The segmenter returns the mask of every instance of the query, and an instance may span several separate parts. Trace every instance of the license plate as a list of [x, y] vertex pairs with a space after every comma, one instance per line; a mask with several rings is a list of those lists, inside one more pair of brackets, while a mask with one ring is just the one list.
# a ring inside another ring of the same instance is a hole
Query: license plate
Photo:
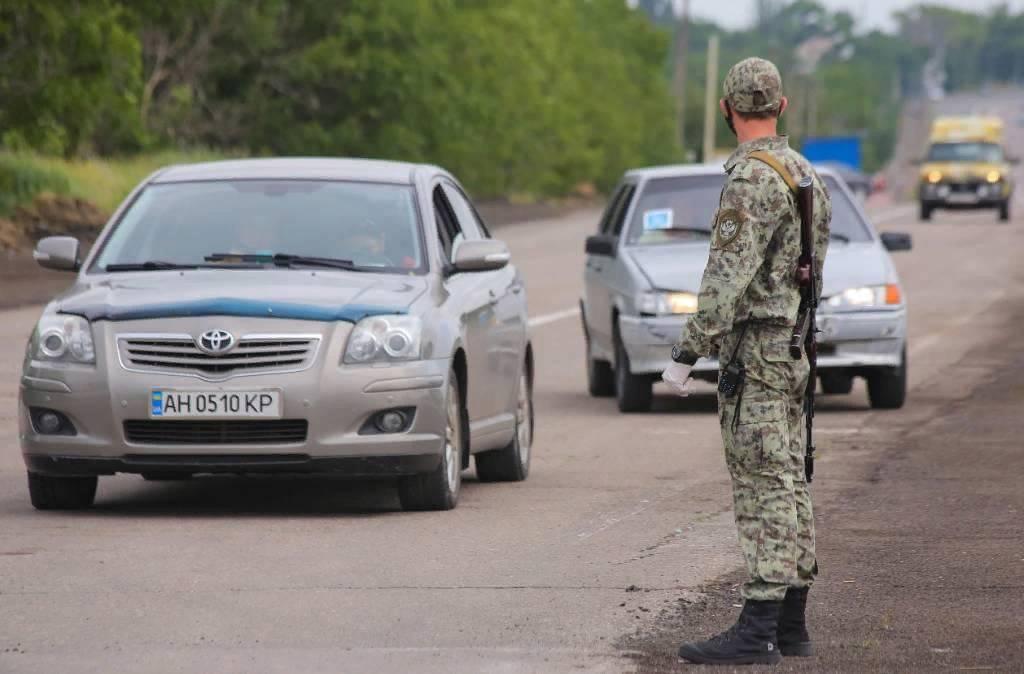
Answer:
[[947, 202], [952, 203], [968, 204], [977, 203], [978, 199], [977, 194], [950, 194], [947, 198]]
[[193, 391], [159, 389], [151, 391], [150, 418], [265, 418], [276, 419], [281, 418], [281, 392], [276, 390], [246, 391]]

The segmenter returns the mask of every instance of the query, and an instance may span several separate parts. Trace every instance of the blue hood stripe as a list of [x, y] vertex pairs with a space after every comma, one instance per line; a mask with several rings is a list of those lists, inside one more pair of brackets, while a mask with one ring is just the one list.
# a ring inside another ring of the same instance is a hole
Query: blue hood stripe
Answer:
[[123, 307], [113, 307], [109, 305], [98, 305], [82, 307], [68, 307], [67, 311], [61, 308], [62, 312], [80, 315], [91, 321], [122, 321], [184, 317], [225, 316], [284, 319], [329, 322], [345, 321], [353, 323], [370, 316], [407, 313], [405, 308], [358, 304], [350, 304], [339, 307], [327, 307], [283, 302], [216, 298], [214, 299]]

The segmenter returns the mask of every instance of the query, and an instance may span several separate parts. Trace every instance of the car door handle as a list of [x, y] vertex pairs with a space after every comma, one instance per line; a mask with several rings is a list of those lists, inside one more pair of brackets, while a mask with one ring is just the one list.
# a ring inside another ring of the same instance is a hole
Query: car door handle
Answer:
[[493, 305], [498, 302], [498, 295], [495, 290], [491, 289], [488, 291], [489, 297], [489, 304]]
[[511, 292], [514, 294], [520, 294], [523, 289], [523, 285], [520, 283], [514, 283], [510, 288]]

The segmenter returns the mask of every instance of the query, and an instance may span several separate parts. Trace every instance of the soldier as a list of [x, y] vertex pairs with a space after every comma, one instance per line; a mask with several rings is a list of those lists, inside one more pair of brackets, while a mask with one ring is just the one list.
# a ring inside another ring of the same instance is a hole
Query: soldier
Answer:
[[[788, 106], [777, 67], [764, 59], [750, 58], [735, 65], [726, 75], [720, 109], [740, 144], [724, 166], [728, 175], [713, 226], [710, 255], [700, 287], [697, 312], [691, 316], [672, 352], [673, 364], [664, 372], [664, 380], [681, 395], [688, 395], [690, 368], [700, 356], [718, 355], [720, 362], [719, 415], [727, 465], [732, 479], [735, 518], [749, 577], [742, 589], [744, 606], [736, 624], [724, 633], [706, 641], [682, 644], [680, 658], [702, 664], [775, 664], [784, 655], [811, 655], [811, 647], [804, 616], [808, 590], [816, 574], [812, 505], [803, 470], [803, 400], [809, 372], [807, 357], [794, 361], [787, 348], [801, 302], [796, 270], [801, 249], [799, 212], [792, 186], [808, 175], [812, 178], [817, 289], [828, 243], [831, 206], [828, 191], [807, 160], [790, 148], [786, 137], [777, 135], [777, 120]], [[730, 394], [729, 381], [740, 384]]]

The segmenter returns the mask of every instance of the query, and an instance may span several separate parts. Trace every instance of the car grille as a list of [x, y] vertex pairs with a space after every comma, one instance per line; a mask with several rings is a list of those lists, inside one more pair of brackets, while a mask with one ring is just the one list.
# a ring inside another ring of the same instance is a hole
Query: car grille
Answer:
[[142, 444], [218, 445], [223, 444], [279, 444], [300, 443], [306, 440], [308, 429], [308, 420], [129, 420], [124, 422], [124, 431], [127, 442]]
[[968, 181], [966, 182], [955, 182], [948, 184], [952, 193], [975, 193], [982, 184], [980, 181]]
[[137, 371], [190, 374], [208, 379], [222, 379], [243, 374], [256, 374], [302, 370], [310, 366], [316, 355], [320, 340], [320, 336], [267, 336], [255, 335], [242, 337], [234, 348], [224, 354], [209, 354], [200, 350], [190, 335], [170, 336], [128, 335], [118, 337], [119, 355], [124, 368]]

